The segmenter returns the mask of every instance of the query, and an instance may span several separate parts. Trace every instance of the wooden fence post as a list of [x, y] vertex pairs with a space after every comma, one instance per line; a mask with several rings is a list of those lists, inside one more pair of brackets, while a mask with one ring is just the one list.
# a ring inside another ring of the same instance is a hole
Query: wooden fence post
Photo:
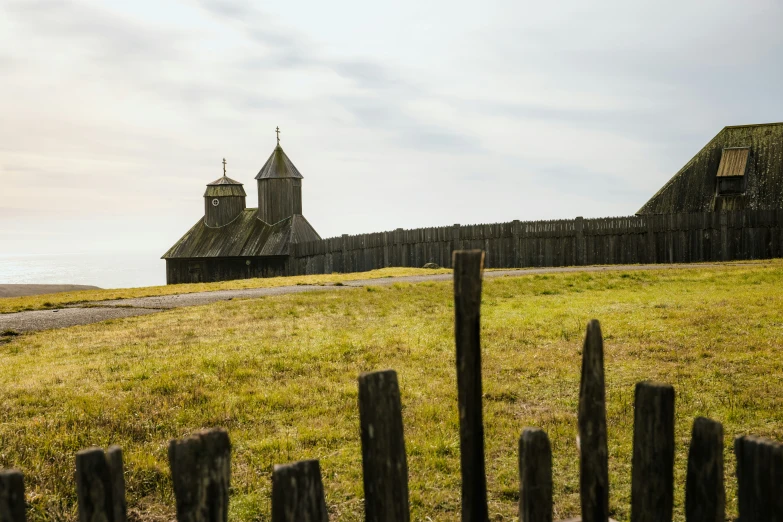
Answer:
[[578, 427], [580, 462], [580, 493], [582, 518], [583, 522], [606, 522], [609, 514], [608, 499], [609, 490], [604, 368], [603, 339], [599, 321], [591, 320], [587, 326], [583, 347], [578, 416]]
[[480, 337], [480, 313], [482, 278], [484, 254], [481, 250], [455, 251], [453, 256], [454, 276], [456, 356], [460, 436], [462, 491], [462, 522], [485, 522], [488, 518], [484, 453]]
[[341, 244], [342, 266], [341, 273], [349, 273], [349, 267], [347, 249], [348, 234], [343, 234], [341, 238], [342, 239]]
[[653, 264], [658, 262], [657, 255], [657, 244], [655, 238], [655, 216], [647, 215], [643, 216], [646, 222], [646, 246], [647, 254], [644, 262]]
[[729, 249], [728, 226], [728, 216], [726, 212], [721, 212], [720, 217], [721, 256], [721, 261], [729, 261]]
[[382, 232], [383, 244], [383, 268], [392, 267], [389, 249], [390, 240], [389, 242], [389, 232]]
[[552, 462], [551, 447], [547, 434], [543, 430], [535, 428], [525, 428], [519, 440], [519, 467], [520, 479], [519, 522], [552, 522]]
[[587, 265], [586, 254], [586, 242], [584, 232], [584, 218], [580, 216], [575, 219], [575, 247], [576, 253], [575, 265]]
[[725, 522], [725, 497], [723, 459], [723, 428], [720, 423], [703, 417], [699, 417], [694, 420], [690, 445], [686, 481], [685, 504], [686, 522]]
[[521, 226], [519, 220], [514, 220], [512, 223], [512, 230], [513, 252], [513, 262], [511, 266], [518, 268], [522, 266], [521, 254], [520, 241], [520, 230]]
[[739, 522], [762, 522], [783, 520], [783, 444], [759, 437], [749, 436], [744, 436], [735, 438], [734, 449], [737, 460], [737, 472]]
[[284, 465], [274, 465], [272, 481], [272, 522], [328, 522], [328, 514], [325, 502], [319, 463], [317, 460], [307, 460]]
[[221, 428], [202, 431], [183, 439], [170, 441], [168, 453], [175, 496], [177, 517], [178, 522], [226, 522], [228, 518], [228, 509], [230, 478], [230, 442], [227, 432]]
[[114, 445], [109, 447], [106, 455], [109, 471], [109, 475], [112, 491], [112, 506], [114, 522], [126, 522], [127, 518], [127, 508], [125, 492], [124, 467], [122, 449], [118, 446]]
[[461, 249], [460, 228], [460, 224], [454, 224], [452, 227], [451, 255], [451, 268], [454, 268], [454, 253]]
[[98, 520], [114, 522], [114, 511], [112, 497], [113, 490], [108, 462], [103, 448], [89, 448], [76, 453], [76, 480], [79, 520], [83, 522], [91, 522]]
[[361, 431], [363, 476], [365, 499], [365, 521], [370, 522], [407, 522], [409, 517], [408, 475], [401, 408], [400, 392], [396, 372], [391, 370], [361, 374], [359, 378], [359, 407]]
[[671, 385], [647, 382], [641, 382], [636, 384], [632, 466], [631, 507], [631, 522], [671, 522], [673, 507], [674, 418], [674, 389]]
[[0, 472], [0, 522], [26, 522], [26, 512], [23, 474], [17, 470], [4, 470]]

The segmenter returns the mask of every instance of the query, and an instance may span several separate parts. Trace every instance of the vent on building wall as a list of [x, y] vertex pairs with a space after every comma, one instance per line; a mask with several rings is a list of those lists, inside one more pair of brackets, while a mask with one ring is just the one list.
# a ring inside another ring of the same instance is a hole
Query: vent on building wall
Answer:
[[721, 159], [717, 173], [717, 195], [733, 195], [745, 193], [745, 175], [749, 163], [750, 155], [750, 147], [734, 147], [723, 149]]

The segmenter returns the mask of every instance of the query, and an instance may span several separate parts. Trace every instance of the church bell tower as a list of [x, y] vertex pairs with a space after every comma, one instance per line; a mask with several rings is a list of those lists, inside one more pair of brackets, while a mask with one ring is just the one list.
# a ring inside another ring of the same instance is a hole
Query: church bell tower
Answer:
[[223, 176], [209, 184], [204, 194], [205, 206], [205, 214], [204, 221], [207, 226], [213, 228], [221, 227], [226, 225], [233, 221], [246, 208], [246, 195], [242, 183], [236, 181], [226, 176], [226, 161], [224, 157], [223, 162]]
[[258, 218], [270, 225], [295, 215], [302, 215], [302, 181], [303, 177], [287, 156], [280, 145], [279, 126], [276, 130], [277, 136], [277, 144], [274, 150], [255, 178], [258, 186]]

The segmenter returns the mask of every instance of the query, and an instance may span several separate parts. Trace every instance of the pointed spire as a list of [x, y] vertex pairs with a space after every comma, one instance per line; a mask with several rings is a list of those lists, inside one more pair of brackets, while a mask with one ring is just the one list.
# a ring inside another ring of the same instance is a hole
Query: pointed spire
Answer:
[[223, 166], [223, 176], [226, 177], [226, 163], [227, 163], [225, 158], [224, 157], [222, 162]]
[[277, 146], [281, 145], [280, 144], [280, 131], [279, 126], [277, 126], [275, 131], [277, 136]]

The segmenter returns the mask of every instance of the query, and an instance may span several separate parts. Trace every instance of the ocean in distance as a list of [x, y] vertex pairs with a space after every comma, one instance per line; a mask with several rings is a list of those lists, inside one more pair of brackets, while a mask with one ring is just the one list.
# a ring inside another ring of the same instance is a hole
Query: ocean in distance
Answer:
[[0, 254], [0, 284], [73, 284], [92, 285], [104, 288], [121, 288], [162, 285], [166, 284], [165, 271], [165, 262], [160, 259], [162, 252], [136, 252], [74, 253], [35, 255], [8, 255]]

